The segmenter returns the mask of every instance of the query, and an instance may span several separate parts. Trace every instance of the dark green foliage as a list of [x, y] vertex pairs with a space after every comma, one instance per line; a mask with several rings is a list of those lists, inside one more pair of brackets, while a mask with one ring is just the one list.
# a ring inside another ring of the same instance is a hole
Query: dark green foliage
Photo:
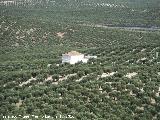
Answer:
[[[159, 93], [160, 77], [160, 57], [155, 54], [160, 52], [160, 34], [159, 30], [137, 29], [139, 30], [114, 28], [97, 27], [96, 25], [123, 26], [128, 26], [155, 27], [160, 25], [159, 12], [160, 5], [158, 0], [72, 0], [68, 1], [64, 0], [55, 0], [55, 4], [49, 0], [33, 0], [29, 3], [18, 4], [14, 3], [7, 6], [0, 4], [0, 78], [0, 119], [2, 115], [37, 115], [41, 116], [46, 114], [55, 117], [59, 115], [73, 115], [78, 120], [144, 120], [159, 119], [160, 101]], [[72, 50], [76, 50], [85, 54], [96, 55], [98, 59], [90, 59], [86, 65], [81, 62], [74, 65], [67, 64], [61, 64], [61, 55]], [[65, 33], [63, 39], [57, 36], [57, 32]], [[129, 73], [137, 73], [135, 76], [127, 77]], [[119, 7], [110, 7], [106, 4], [117, 5]], [[102, 78], [103, 74], [108, 76]]]

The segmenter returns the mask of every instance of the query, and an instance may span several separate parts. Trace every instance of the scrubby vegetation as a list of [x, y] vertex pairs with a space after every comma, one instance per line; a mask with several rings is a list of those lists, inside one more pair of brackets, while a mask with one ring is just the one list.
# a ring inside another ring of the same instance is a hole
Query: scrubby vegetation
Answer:
[[[25, 115], [36, 115], [42, 118], [45, 114], [55, 117], [61, 115], [73, 115], [75, 120], [138, 120], [155, 120], [160, 119], [160, 41], [160, 34], [159, 30], [155, 31], [106, 28], [93, 26], [85, 26], [82, 24], [109, 24], [113, 26], [141, 26], [146, 27], [155, 26], [159, 27], [159, 1], [146, 1], [140, 0], [137, 6], [137, 0], [113, 0], [104, 0], [90, 0], [64, 1], [46, 2], [33, 0], [24, 4], [13, 3], [8, 5], [0, 4], [1, 15], [0, 20], [0, 84], [0, 116], [18, 116], [20, 120]], [[76, 50], [85, 54], [97, 55], [98, 59], [90, 59], [87, 64], [78, 63], [74, 65], [65, 64], [61, 64], [61, 55], [71, 50]]]

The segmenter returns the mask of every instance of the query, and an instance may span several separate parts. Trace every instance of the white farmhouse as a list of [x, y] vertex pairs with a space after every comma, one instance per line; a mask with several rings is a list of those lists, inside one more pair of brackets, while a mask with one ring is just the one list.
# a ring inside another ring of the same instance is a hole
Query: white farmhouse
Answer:
[[87, 59], [83, 56], [85, 55], [76, 51], [72, 51], [64, 54], [62, 54], [62, 63], [68, 63], [73, 64], [77, 63], [81, 61], [84, 63], [87, 63], [88, 59]]

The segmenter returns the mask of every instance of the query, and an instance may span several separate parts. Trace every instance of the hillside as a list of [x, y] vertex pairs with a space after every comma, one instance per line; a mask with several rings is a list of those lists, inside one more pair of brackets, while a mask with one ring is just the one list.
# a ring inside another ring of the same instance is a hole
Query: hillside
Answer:
[[[0, 118], [4, 118], [10, 116], [14, 116], [19, 120], [28, 115], [33, 120], [38, 116], [38, 120], [44, 120], [45, 115], [55, 118], [61, 119], [60, 115], [66, 116], [70, 115], [75, 118], [65, 118], [63, 119], [84, 120], [156, 120], [160, 119], [160, 45], [160, 16], [159, 12], [160, 4], [159, 0], [60, 0], [24, 0], [26, 1], [18, 0], [10, 1], [4, 0], [0, 2], [0, 93]], [[61, 64], [61, 55], [72, 50], [76, 50], [87, 55], [96, 55], [98, 59], [90, 59], [87, 64], [79, 63], [73, 65], [67, 64]], [[147, 29], [122, 29], [119, 27], [141, 27]], [[155, 31], [150, 28], [157, 28]]]
[[160, 16], [159, 14], [160, 4], [158, 0], [153, 0], [155, 1], [149, 0], [116, 0], [113, 1], [109, 0], [60, 0], [62, 1], [56, 0], [53, 1], [49, 0], [26, 0], [25, 2], [20, 0], [15, 0], [15, 2], [11, 2], [0, 4], [2, 7], [1, 6], [2, 15], [14, 15], [22, 17], [22, 13], [24, 18], [25, 17], [33, 19], [33, 18], [42, 19], [46, 21], [62, 21], [66, 22], [85, 23], [90, 23], [107, 24], [111, 25], [130, 26], [149, 26], [147, 27], [156, 26], [160, 26], [160, 22], [159, 20]]

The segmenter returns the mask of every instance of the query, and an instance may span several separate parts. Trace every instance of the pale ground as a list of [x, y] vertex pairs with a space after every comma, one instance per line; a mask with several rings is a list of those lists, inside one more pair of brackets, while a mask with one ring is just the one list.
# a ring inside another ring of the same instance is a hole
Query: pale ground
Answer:
[[151, 98], [151, 104], [156, 104], [156, 102], [154, 98]]
[[157, 91], [156, 96], [159, 97], [160, 92], [158, 92]]
[[73, 73], [75, 74], [70, 74], [64, 77], [59, 79], [59, 81], [61, 81], [65, 80], [69, 77], [77, 75], [77, 73]]
[[[75, 74], [70, 74], [65, 76], [65, 77], [59, 79], [58, 82], [57, 82], [53, 82], [53, 80], [52, 75], [48, 76], [44, 81], [45, 82], [40, 82], [37, 84], [43, 84], [43, 83], [48, 81], [52, 81], [52, 84], [56, 84], [57, 86], [58, 83], [59, 82], [65, 80], [69, 77], [77, 75], [77, 73], [73, 73]], [[21, 86], [26, 85], [30, 83], [31, 81], [35, 81], [37, 79], [32, 77], [30, 78], [32, 79], [26, 80], [28, 81], [23, 82], [20, 84], [18, 85]]]
[[142, 49], [141, 52], [145, 51], [147, 49]]
[[26, 85], [30, 83], [31, 81], [35, 81], [37, 79], [32, 77], [27, 81], [23, 82], [20, 84], [18, 85], [21, 86]]
[[145, 60], [148, 59], [144, 57], [144, 58], [139, 59], [143, 61]]
[[52, 76], [48, 76], [46, 80], [45, 78], [45, 81], [53, 81]]
[[102, 94], [103, 90], [100, 85], [99, 90]]
[[145, 107], [138, 107], [135, 109], [142, 110], [143, 112], [144, 108]]
[[17, 102], [16, 105], [18, 108], [22, 105], [23, 100], [19, 100], [18, 104]]
[[53, 64], [48, 64], [47, 67], [49, 67]]
[[52, 84], [58, 85], [58, 82], [53, 82]]
[[58, 37], [63, 38], [65, 37], [63, 36], [67, 33], [63, 32], [60, 32], [56, 33]]
[[18, 47], [19, 45], [19, 43], [16, 43], [12, 46]]
[[137, 95], [132, 92], [134, 91], [130, 91], [130, 95], [132, 96], [136, 96]]
[[137, 73], [135, 72], [131, 73], [127, 73], [127, 75], [125, 77], [132, 79], [131, 78], [137, 75]]
[[78, 82], [82, 80], [84, 80], [82, 79], [88, 76], [86, 75], [87, 76], [83, 76], [79, 79], [75, 81]]
[[[108, 74], [107, 73], [103, 73], [102, 75], [100, 75], [97, 78], [98, 81], [100, 78], [109, 77], [109, 76], [113, 76], [114, 74], [118, 72], [112, 72], [112, 73], [108, 73]], [[87, 76], [89, 76], [90, 74], [81, 77], [80, 79], [76, 80], [76, 82], [82, 81], [81, 80], [83, 80], [83, 78], [87, 77]], [[112, 82], [108, 82], [109, 83], [111, 84]], [[107, 82], [106, 82], [107, 83]]]
[[103, 73], [101, 76], [101, 78], [112, 76], [116, 73], [118, 72], [112, 72], [110, 73]]

